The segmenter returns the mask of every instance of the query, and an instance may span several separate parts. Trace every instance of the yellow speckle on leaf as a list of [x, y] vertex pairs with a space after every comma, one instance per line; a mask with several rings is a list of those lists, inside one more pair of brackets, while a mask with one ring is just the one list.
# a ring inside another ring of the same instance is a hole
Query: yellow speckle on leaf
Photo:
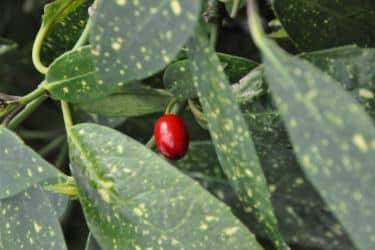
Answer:
[[35, 222], [34, 225], [35, 232], [38, 233], [42, 230], [42, 226]]
[[171, 3], [171, 8], [173, 13], [177, 16], [181, 15], [182, 11], [182, 8], [179, 1], [177, 0], [172, 0]]
[[108, 190], [103, 189], [99, 189], [98, 191], [101, 197], [105, 202], [109, 203], [110, 201], [110, 196]]
[[370, 99], [374, 98], [374, 93], [370, 90], [362, 88], [361, 87], [358, 91], [359, 95], [360, 96], [364, 98]]
[[228, 228], [224, 229], [224, 233], [229, 236], [231, 236], [235, 234], [239, 229], [238, 227], [230, 227], [232, 228]]
[[125, 0], [116, 0], [116, 3], [121, 6], [127, 5], [126, 4], [127, 1]]
[[117, 42], [113, 42], [112, 45], [112, 49], [116, 51], [120, 50], [121, 48], [121, 44]]
[[207, 224], [203, 223], [198, 227], [202, 230], [207, 230], [208, 226]]
[[354, 134], [352, 138], [353, 142], [355, 145], [360, 151], [365, 153], [368, 152], [368, 146], [366, 141], [362, 134]]

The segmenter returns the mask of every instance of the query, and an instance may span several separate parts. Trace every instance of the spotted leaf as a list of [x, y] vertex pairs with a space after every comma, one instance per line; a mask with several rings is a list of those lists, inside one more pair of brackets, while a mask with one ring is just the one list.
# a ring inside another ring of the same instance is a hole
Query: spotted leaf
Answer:
[[171, 98], [171, 96], [157, 92], [156, 90], [145, 88], [138, 87], [134, 89], [128, 89], [126, 88], [117, 92], [114, 94], [92, 102], [82, 103], [78, 106], [83, 110], [87, 112], [97, 114], [102, 116], [111, 117], [130, 117], [141, 116], [145, 115], [164, 111]]
[[79, 190], [79, 196], [91, 231], [100, 245], [104, 249], [145, 249], [149, 248], [180, 249], [261, 249], [252, 234], [231, 214], [230, 209], [217, 200], [192, 180], [179, 172], [167, 162], [141, 144], [126, 136], [114, 130], [94, 124], [82, 124], [74, 127], [69, 131], [71, 159], [71, 169], [76, 179]]
[[374, 228], [375, 214], [373, 213], [375, 206], [375, 194], [372, 187], [375, 182], [375, 176], [373, 172], [373, 166], [375, 151], [375, 128], [373, 122], [350, 94], [343, 89], [337, 81], [308, 62], [288, 54], [265, 36], [259, 28], [260, 23], [255, 12], [250, 14], [254, 40], [261, 50], [265, 67], [265, 74], [278, 108], [285, 122], [298, 159], [306, 175], [319, 191], [321, 195], [335, 215], [342, 222], [358, 249], [371, 249], [375, 247]]
[[29, 188], [29, 189], [18, 194], [12, 197], [0, 200], [0, 221], [1, 225], [0, 234], [0, 248], [8, 250], [17, 250], [21, 249], [34, 250], [48, 249], [61, 250], [66, 250], [67, 248], [64, 241], [64, 237], [54, 208], [51, 204], [45, 192], [37, 188]]
[[4, 128], [0, 128], [0, 166], [1, 170], [0, 179], [0, 199], [14, 195], [32, 186], [45, 180], [57, 177], [60, 175], [59, 171], [52, 166], [31, 149], [25, 145], [15, 134]]
[[155, 1], [141, 0], [135, 1], [125, 0], [107, 1], [101, 0], [98, 4], [94, 20], [91, 42], [93, 45], [93, 52], [100, 79], [106, 84], [117, 84], [145, 78], [159, 71], [172, 60], [191, 34], [198, 18], [201, 4], [199, 0], [181, 1], [183, 0], [165, 0]]
[[76, 50], [65, 53], [54, 61], [47, 72], [46, 83], [42, 86], [51, 93], [52, 97], [61, 100], [72, 102], [85, 102], [108, 95], [113, 92], [118, 88], [117, 86], [105, 84], [96, 78], [95, 66], [92, 57], [90, 47], [86, 46]]
[[[316, 67], [328, 74], [336, 80], [357, 99], [370, 115], [375, 119], [375, 72], [372, 67], [375, 63], [375, 49], [364, 49], [353, 46], [345, 46], [336, 48], [312, 52], [306, 53], [299, 55], [300, 58], [305, 59], [312, 63]], [[251, 85], [265, 85], [264, 69], [263, 67], [259, 67], [243, 78], [251, 82]]]
[[[193, 84], [193, 78], [191, 70], [189, 65], [190, 61], [187, 59], [173, 63], [168, 66], [164, 73], [163, 82], [166, 88], [167, 88], [179, 99], [183, 100], [196, 97], [196, 90]], [[237, 82], [243, 77], [251, 70], [255, 68], [258, 64], [254, 61], [243, 58], [220, 53], [217, 54], [224, 68], [225, 73], [227, 76], [230, 82]]]
[[342, 45], [355, 44], [360, 46], [373, 47], [375, 44], [375, 2], [371, 0], [365, 0], [358, 4], [358, 2], [341, 0], [334, 1], [328, 0], [272, 0], [274, 9], [279, 19], [289, 35], [299, 48], [305, 51], [310, 51], [329, 48]]
[[[244, 117], [250, 129], [262, 167], [270, 188], [273, 207], [278, 220], [279, 228], [285, 239], [289, 243], [305, 247], [333, 250], [337, 249], [350, 250], [355, 249], [343, 227], [332, 214], [316, 189], [306, 177], [294, 155], [292, 146], [279, 114], [269, 111], [258, 113], [244, 113]], [[220, 164], [211, 141], [190, 142], [188, 155], [180, 161], [177, 161], [174, 165], [199, 181], [199, 183], [230, 206], [237, 217], [259, 236], [266, 237], [249, 212], [240, 206], [234, 191], [230, 186], [230, 182], [221, 173]]]
[[63, 53], [71, 49], [79, 38], [86, 24], [88, 17], [88, 9], [92, 1], [90, 0], [57, 0], [46, 5], [42, 19], [42, 29], [49, 29], [43, 42], [41, 56], [44, 63], [48, 65], [56, 58]]
[[375, 63], [375, 49], [363, 49], [353, 46], [342, 47], [309, 53], [307, 53], [301, 56], [312, 63], [317, 67], [330, 75], [343, 85], [345, 89], [351, 92], [371, 116], [375, 119], [375, 72], [372, 67]]
[[265, 234], [273, 241], [275, 246], [279, 249], [288, 249], [278, 229], [277, 222], [273, 212], [267, 184], [250, 134], [246, 123], [231, 91], [223, 69], [218, 58], [208, 44], [202, 32], [197, 32], [196, 37], [189, 42], [189, 54], [191, 61], [191, 68], [194, 78], [194, 82], [201, 104], [203, 108], [210, 132], [223, 170], [232, 184], [244, 206], [253, 211]]

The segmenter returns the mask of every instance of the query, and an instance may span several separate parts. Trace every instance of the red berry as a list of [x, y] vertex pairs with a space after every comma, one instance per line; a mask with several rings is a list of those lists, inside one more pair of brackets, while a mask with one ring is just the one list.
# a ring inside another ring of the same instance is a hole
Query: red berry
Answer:
[[165, 157], [169, 159], [174, 160], [178, 159], [184, 156], [187, 151], [189, 142], [187, 130], [183, 121], [179, 116], [172, 114], [167, 114], [169, 115], [164, 115], [158, 119], [155, 125], [154, 129], [154, 133], [156, 145], [159, 150]]

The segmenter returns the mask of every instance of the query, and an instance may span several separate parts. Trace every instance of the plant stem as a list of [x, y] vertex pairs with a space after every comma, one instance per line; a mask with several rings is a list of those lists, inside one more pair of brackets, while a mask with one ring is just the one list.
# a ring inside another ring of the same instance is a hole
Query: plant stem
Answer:
[[84, 29], [81, 34], [80, 38], [77, 41], [73, 48], [73, 50], [77, 49], [85, 44], [88, 39], [90, 32], [92, 24], [91, 19], [92, 18], [89, 18]]
[[145, 145], [147, 147], [151, 149], [155, 146], [155, 138], [153, 135]]
[[210, 24], [210, 44], [213, 49], [217, 48], [216, 47], [217, 40], [218, 36], [218, 24], [216, 23], [212, 23], [214, 24]]
[[35, 67], [41, 74], [46, 74], [48, 70], [48, 67], [45, 66], [41, 61], [41, 60], [40, 56], [44, 38], [45, 38], [49, 29], [49, 25], [48, 27], [41, 28], [37, 34], [36, 38], [33, 45], [32, 54], [32, 60]]
[[46, 95], [42, 95], [28, 104], [22, 111], [11, 120], [7, 126], [10, 129], [14, 129], [17, 127], [32, 113], [47, 99], [47, 96]]
[[68, 151], [68, 145], [65, 143], [61, 149], [56, 159], [55, 164], [56, 168], [61, 169], [63, 166], [64, 162], [65, 162]]
[[20, 98], [19, 101], [22, 104], [27, 104], [36, 99], [42, 95], [46, 92], [44, 88], [40, 87], [41, 85], [33, 91], [26, 95]]
[[59, 183], [51, 185], [44, 186], [44, 190], [45, 189], [49, 191], [61, 194], [64, 194], [72, 196], [78, 196], [78, 191], [77, 187], [74, 182], [72, 183], [68, 182], [66, 183]]
[[34, 139], [43, 140], [47, 140], [60, 134], [61, 134], [61, 130], [45, 131], [28, 130], [22, 129], [23, 130], [19, 130], [18, 133], [23, 139], [30, 140], [36, 140]]
[[239, 10], [240, 1], [241, 0], [234, 0], [230, 15], [231, 18], [235, 18], [237, 16], [238, 8]]
[[71, 127], [73, 126], [73, 122], [71, 113], [68, 102], [62, 101], [61, 102], [61, 108], [63, 113], [63, 117], [66, 130], [68, 132]]
[[[74, 124], [73, 123], [72, 117], [69, 105], [67, 102], [63, 101], [61, 101], [61, 107], [63, 112], [63, 116], [66, 130], [68, 131]], [[79, 48], [85, 44], [88, 38], [91, 28], [91, 19], [89, 18], [83, 31], [80, 37], [74, 46], [73, 49], [74, 50]]]
[[65, 140], [65, 135], [60, 135], [62, 136], [57, 137], [49, 143], [44, 147], [39, 150], [39, 154], [45, 157], [46, 156], [52, 152], [62, 144]]

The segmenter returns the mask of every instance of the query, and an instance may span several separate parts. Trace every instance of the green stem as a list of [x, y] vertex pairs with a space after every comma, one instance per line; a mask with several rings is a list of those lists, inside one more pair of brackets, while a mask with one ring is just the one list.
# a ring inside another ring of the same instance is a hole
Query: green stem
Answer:
[[66, 130], [68, 132], [71, 127], [73, 126], [73, 122], [71, 113], [68, 102], [62, 101], [61, 102], [61, 108], [63, 113], [63, 117]]
[[57, 136], [57, 135], [61, 134], [61, 130], [45, 131], [41, 131], [31, 130], [21, 129], [23, 130], [19, 130], [18, 133], [20, 136], [22, 138], [26, 140], [47, 140]]
[[65, 135], [63, 135], [58, 137], [57, 137], [49, 143], [44, 147], [39, 150], [39, 154], [45, 157], [48, 155], [60, 146], [65, 140]]
[[206, 121], [204, 114], [199, 109], [195, 104], [193, 100], [189, 99], [188, 101], [188, 105], [191, 111], [196, 118], [202, 121]]
[[35, 67], [41, 74], [46, 74], [48, 71], [48, 67], [45, 66], [42, 62], [40, 56], [44, 38], [45, 38], [49, 29], [49, 25], [48, 27], [41, 28], [37, 34], [36, 38], [33, 45], [32, 54], [32, 60]]
[[[63, 112], [63, 116], [66, 130], [68, 132], [70, 128], [74, 125], [69, 105], [67, 102], [63, 101], [61, 101], [61, 107]], [[79, 48], [85, 44], [89, 36], [91, 28], [91, 19], [89, 18], [83, 31], [80, 37], [74, 46], [73, 49], [74, 50]]]
[[14, 129], [17, 127], [31, 114], [47, 99], [47, 96], [46, 95], [42, 95], [28, 104], [22, 111], [11, 120], [7, 126], [10, 129]]
[[218, 25], [217, 23], [214, 23], [210, 24], [210, 43], [211, 47], [215, 49], [216, 47], [217, 40], [218, 36]]
[[57, 193], [62, 194], [73, 196], [78, 196], [78, 190], [76, 184], [73, 182], [68, 182], [64, 183], [59, 183], [51, 185], [47, 185], [43, 188], [49, 191]]
[[63, 7], [50, 19], [53, 20], [46, 23], [47, 24], [42, 24], [42, 26], [38, 32], [33, 45], [32, 54], [32, 60], [35, 67], [39, 72], [45, 75], [48, 71], [48, 67], [43, 64], [40, 57], [42, 48], [43, 42], [48, 33], [50, 29], [55, 23], [55, 19], [63, 12], [72, 4], [72, 1], [67, 1]]
[[89, 18], [83, 31], [81, 34], [80, 38], [77, 41], [73, 48], [73, 50], [78, 49], [78, 48], [83, 46], [87, 41], [89, 36], [92, 25], [91, 19]]
[[65, 162], [67, 156], [68, 150], [68, 145], [65, 143], [61, 149], [56, 159], [55, 164], [56, 168], [61, 169], [63, 166]]
[[151, 149], [155, 146], [155, 138], [153, 135], [146, 144], [145, 146]]
[[27, 104], [34, 100], [38, 98], [45, 93], [46, 93], [46, 90], [43, 88], [39, 86], [39, 87], [35, 89], [35, 90], [28, 94], [20, 98], [19, 101], [22, 104]]
[[234, 0], [230, 15], [231, 18], [235, 18], [237, 16], [238, 8], [239, 10], [240, 1], [241, 0]]

